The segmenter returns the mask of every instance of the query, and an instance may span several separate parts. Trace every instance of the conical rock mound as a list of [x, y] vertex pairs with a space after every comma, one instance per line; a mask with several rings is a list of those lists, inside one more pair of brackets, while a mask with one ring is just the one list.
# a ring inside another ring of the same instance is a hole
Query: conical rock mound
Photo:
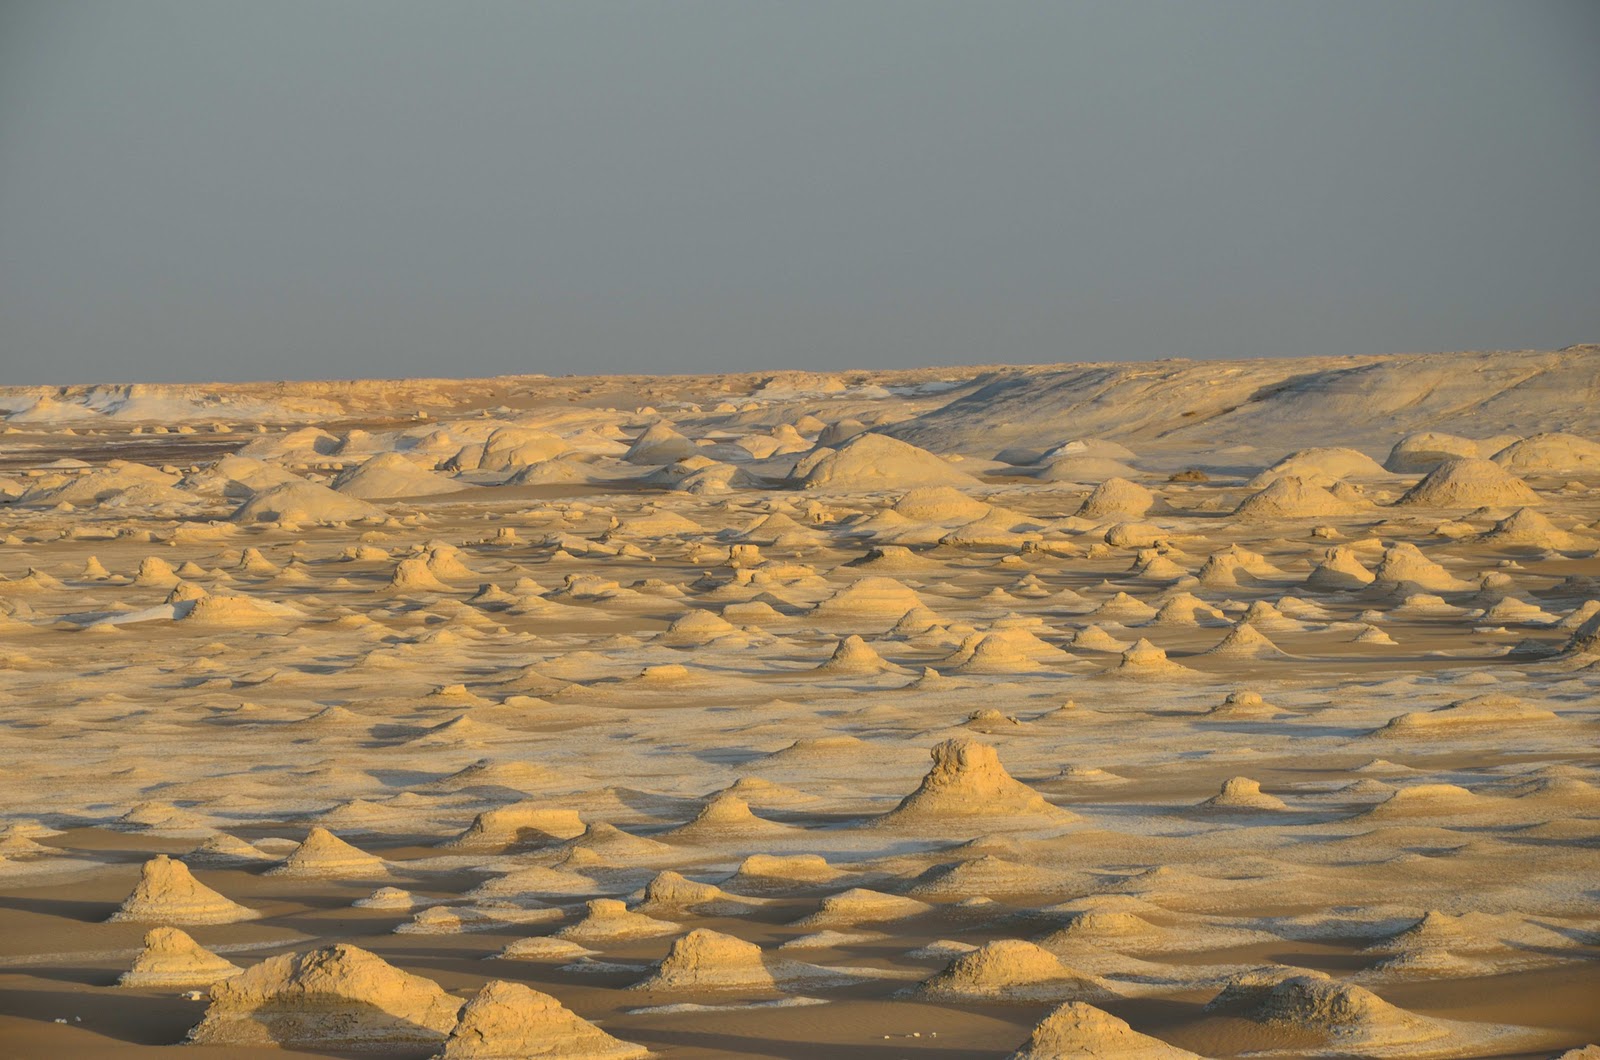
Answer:
[[289, 606], [266, 601], [259, 601], [237, 594], [200, 596], [180, 619], [197, 627], [243, 628], [281, 621], [297, 615]]
[[236, 865], [242, 863], [253, 863], [270, 862], [276, 859], [244, 840], [227, 833], [217, 833], [182, 857], [185, 862], [192, 865]]
[[1280, 1028], [1300, 1039], [1364, 1056], [1367, 1050], [1417, 1045], [1446, 1037], [1450, 1031], [1433, 1021], [1395, 1007], [1364, 988], [1336, 980], [1322, 974], [1289, 968], [1268, 968], [1236, 975], [1206, 1009]]
[[775, 988], [775, 980], [764, 963], [760, 947], [726, 934], [701, 927], [676, 940], [653, 974], [630, 988], [636, 990], [670, 991]]
[[830, 883], [839, 878], [844, 872], [833, 867], [821, 855], [807, 854], [783, 856], [752, 854], [745, 858], [728, 882], [746, 890], [780, 890], [798, 887], [810, 887]]
[[1427, 473], [1446, 461], [1457, 458], [1486, 456], [1495, 451], [1485, 452], [1485, 447], [1476, 440], [1439, 432], [1423, 431], [1405, 436], [1393, 446], [1384, 463], [1385, 470], [1396, 473]]
[[1339, 591], [1360, 589], [1372, 583], [1374, 576], [1347, 546], [1337, 546], [1327, 552], [1324, 558], [1307, 578], [1305, 584], [1307, 588], [1320, 591]]
[[363, 519], [381, 519], [386, 514], [382, 510], [360, 499], [344, 495], [317, 483], [299, 479], [255, 493], [230, 516], [232, 522], [245, 524], [261, 522], [298, 523], [325, 523]]
[[625, 831], [604, 821], [595, 821], [588, 824], [580, 835], [564, 842], [563, 846], [570, 850], [588, 850], [593, 851], [616, 863], [637, 862], [643, 863], [671, 853], [673, 849], [670, 845]]
[[1474, 813], [1481, 807], [1481, 799], [1467, 788], [1447, 783], [1422, 783], [1400, 788], [1386, 799], [1357, 817], [1378, 818], [1410, 817], [1417, 818], [1455, 816]]
[[1265, 658], [1284, 657], [1285, 653], [1265, 635], [1249, 622], [1241, 621], [1215, 646], [1205, 654], [1212, 656], [1231, 658]]
[[1441, 708], [1406, 713], [1395, 717], [1374, 733], [1379, 736], [1391, 737], [1440, 735], [1474, 729], [1494, 731], [1510, 726], [1532, 723], [1549, 723], [1559, 721], [1559, 716], [1553, 712], [1513, 696], [1501, 693], [1490, 693], [1454, 702]]
[[1241, 776], [1231, 778], [1224, 782], [1218, 794], [1204, 801], [1201, 805], [1207, 808], [1222, 810], [1283, 810], [1288, 808], [1282, 800], [1262, 792], [1258, 781]]
[[977, 486], [975, 478], [933, 453], [885, 435], [865, 432], [840, 445], [837, 449], [820, 448], [800, 459], [790, 476], [790, 480], [805, 488], [837, 491], [903, 489], [909, 486]]
[[344, 878], [383, 875], [386, 871], [383, 860], [376, 856], [368, 854], [339, 838], [325, 828], [318, 826], [311, 829], [306, 838], [281, 864], [268, 871], [268, 875], [305, 878]]
[[1542, 502], [1537, 493], [1522, 480], [1490, 460], [1463, 457], [1444, 461], [1427, 474], [1420, 482], [1405, 493], [1397, 503], [1401, 505], [1449, 508], [1505, 507], [1535, 506]]
[[1585, 438], [1562, 432], [1540, 433], [1511, 444], [1492, 455], [1493, 462], [1500, 466], [1518, 471], [1571, 472], [1592, 472], [1600, 468], [1600, 444]]
[[657, 643], [674, 646], [701, 646], [721, 637], [736, 633], [738, 628], [716, 613], [696, 608], [675, 619], [666, 630], [655, 638]]
[[1463, 591], [1473, 587], [1472, 583], [1456, 577], [1440, 564], [1429, 558], [1415, 545], [1409, 542], [1399, 542], [1385, 551], [1383, 558], [1374, 573], [1374, 584], [1378, 586], [1406, 586], [1437, 591]]
[[943, 970], [913, 989], [914, 994], [923, 998], [947, 1000], [1005, 1000], [1016, 1001], [1073, 998], [1104, 999], [1112, 995], [1106, 988], [1064, 965], [1058, 957], [1036, 944], [1016, 939], [1000, 939], [958, 957]]
[[1563, 652], [1570, 655], [1585, 656], [1600, 654], [1600, 612], [1597, 612], [1577, 626], [1566, 644], [1563, 648]]
[[556, 938], [587, 944], [611, 942], [630, 939], [649, 938], [676, 933], [681, 929], [677, 923], [657, 919], [641, 913], [629, 911], [625, 903], [616, 899], [595, 899], [587, 903], [585, 917], [556, 933]]
[[143, 948], [128, 971], [119, 976], [118, 985], [125, 987], [195, 988], [207, 986], [240, 973], [242, 969], [199, 945], [186, 933], [176, 928], [164, 926], [151, 929], [144, 938]]
[[371, 953], [343, 942], [324, 949], [273, 957], [211, 988], [211, 1001], [201, 1022], [188, 1033], [188, 1044], [235, 1046], [274, 1046], [312, 1050], [383, 1050], [442, 1042], [456, 1024], [460, 1003], [433, 981], [399, 970]]
[[1280, 709], [1265, 701], [1259, 693], [1249, 690], [1237, 690], [1228, 694], [1222, 703], [1207, 712], [1207, 717], [1228, 718], [1251, 718], [1270, 717], [1278, 713]]
[[1005, 895], [1040, 894], [1063, 891], [1067, 886], [1065, 874], [991, 855], [984, 855], [952, 864], [936, 866], [922, 874], [905, 892], [909, 895], [924, 898], [961, 900], [975, 896], [996, 897]]
[[1167, 1044], [1158, 1039], [1135, 1031], [1123, 1020], [1084, 1002], [1072, 1001], [1061, 1005], [1035, 1027], [1027, 1042], [1007, 1060], [1152, 1060], [1201, 1060], [1197, 1054]]
[[654, 465], [669, 464], [697, 454], [698, 449], [693, 441], [676, 430], [666, 421], [658, 421], [650, 426], [636, 439], [623, 456], [628, 463], [644, 465]]
[[1025, 628], [1012, 628], [998, 630], [984, 634], [971, 641], [969, 650], [964, 650], [940, 663], [940, 667], [950, 667], [952, 672], [967, 674], [1004, 673], [1036, 668], [1047, 662], [1066, 662], [1070, 657], [1060, 649], [1043, 641]]
[[158, 557], [145, 557], [140, 563], [133, 580], [133, 585], [144, 586], [169, 587], [175, 585], [181, 580], [173, 567], [168, 563]]
[[413, 556], [402, 560], [397, 564], [387, 590], [394, 593], [416, 592], [425, 593], [443, 593], [452, 591], [449, 586], [440, 581], [431, 568], [427, 558], [422, 556]]
[[1549, 518], [1529, 508], [1518, 509], [1479, 537], [1482, 543], [1497, 547], [1549, 550], [1569, 549], [1579, 544], [1574, 535], [1558, 528]]
[[1034, 790], [1012, 778], [1002, 766], [995, 748], [966, 737], [957, 737], [934, 746], [930, 753], [934, 764], [917, 789], [903, 800], [898, 807], [878, 820], [883, 826], [933, 824], [954, 819], [1003, 816], [1065, 816], [1064, 812], [1053, 806]]
[[934, 906], [916, 899], [862, 888], [852, 888], [823, 898], [817, 911], [795, 922], [795, 926], [816, 927], [845, 927], [865, 923], [884, 923], [913, 918], [931, 912]]
[[869, 576], [860, 579], [821, 602], [809, 613], [812, 618], [825, 621], [843, 621], [876, 620], [885, 623], [885, 629], [911, 610], [923, 606], [923, 602], [914, 590], [894, 579], [881, 576]]
[[1320, 483], [1349, 478], [1383, 478], [1386, 473], [1382, 465], [1360, 451], [1343, 447], [1314, 447], [1295, 451], [1256, 475], [1251, 481], [1251, 486], [1263, 486], [1285, 476], [1297, 476]]
[[1124, 478], [1111, 477], [1100, 483], [1086, 498], [1076, 513], [1079, 518], [1098, 519], [1113, 515], [1130, 517], [1136, 519], [1144, 516], [1155, 503], [1155, 497], [1150, 490]]
[[646, 886], [640, 901], [634, 911], [654, 915], [658, 913], [677, 915], [693, 914], [727, 916], [746, 912], [761, 900], [744, 898], [730, 894], [715, 885], [691, 880], [672, 870], [659, 872]]
[[1264, 489], [1245, 498], [1235, 511], [1237, 518], [1264, 521], [1338, 516], [1351, 513], [1357, 507], [1320, 486], [1293, 475], [1276, 479]]
[[427, 496], [460, 491], [469, 487], [464, 484], [434, 473], [396, 451], [378, 454], [335, 477], [331, 484], [332, 489], [346, 496], [366, 500]]
[[579, 815], [573, 810], [549, 808], [539, 802], [515, 803], [479, 813], [468, 828], [458, 835], [441, 843], [441, 847], [483, 850], [502, 850], [513, 845], [571, 839], [583, 834], [585, 827]]
[[171, 924], [219, 924], [254, 919], [260, 914], [230, 900], [196, 880], [183, 862], [162, 855], [145, 862], [136, 888], [110, 918], [110, 922], [147, 922]]
[[839, 641], [830, 659], [816, 668], [817, 674], [830, 675], [867, 675], [889, 672], [905, 672], [900, 668], [884, 659], [858, 635], [851, 635]]
[[692, 821], [667, 833], [666, 838], [679, 841], [702, 842], [714, 842], [744, 838], [757, 835], [788, 832], [793, 830], [788, 826], [759, 817], [753, 813], [748, 802], [731, 793], [723, 792], [710, 799]]
[[1073, 637], [1072, 644], [1074, 648], [1089, 651], [1120, 653], [1132, 646], [1129, 642], [1117, 640], [1099, 625], [1091, 624], [1080, 631]]
[[650, 1055], [646, 1048], [616, 1039], [562, 1005], [556, 998], [521, 984], [497, 980], [485, 984], [461, 1010], [459, 1020], [435, 1060], [632, 1060]]
[[910, 490], [896, 501], [891, 510], [906, 519], [914, 522], [956, 524], [969, 522], [984, 517], [990, 506], [958, 490], [949, 487], [933, 486]]
[[1194, 673], [1187, 668], [1170, 660], [1165, 651], [1145, 638], [1140, 638], [1132, 647], [1123, 652], [1119, 664], [1105, 672], [1118, 677], [1149, 678], [1175, 678]]

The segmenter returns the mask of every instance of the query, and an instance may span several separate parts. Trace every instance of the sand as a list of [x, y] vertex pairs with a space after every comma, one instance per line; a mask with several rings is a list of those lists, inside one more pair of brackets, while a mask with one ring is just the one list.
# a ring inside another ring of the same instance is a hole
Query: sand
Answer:
[[794, 1058], [1315, 1056], [1552, 1058], [1600, 1042], [1600, 756], [1600, 416], [1592, 395], [1600, 352], [795, 374], [169, 387], [0, 390], [0, 664], [0, 1053], [10, 1059], [256, 1056]]

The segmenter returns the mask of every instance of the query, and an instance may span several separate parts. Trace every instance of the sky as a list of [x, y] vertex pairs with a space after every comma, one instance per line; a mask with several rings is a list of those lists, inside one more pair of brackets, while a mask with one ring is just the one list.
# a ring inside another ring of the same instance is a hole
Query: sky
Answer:
[[940, 0], [441, 2], [434, 0], [0, 0], [0, 384], [873, 368], [980, 363], [1356, 354], [1427, 350], [1548, 348], [1600, 340], [1600, 7], [1590, 0], [944, 2]]

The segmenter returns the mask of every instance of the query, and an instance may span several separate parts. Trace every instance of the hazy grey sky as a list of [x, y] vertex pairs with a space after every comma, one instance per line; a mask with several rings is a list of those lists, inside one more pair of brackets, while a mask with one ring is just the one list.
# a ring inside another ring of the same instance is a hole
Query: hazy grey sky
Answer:
[[1251, 356], [1553, 346], [1600, 339], [1600, 7], [1592, 0], [1175, 3], [833, 2], [466, 3], [335, 0], [0, 0], [0, 383], [860, 367], [1186, 356]]

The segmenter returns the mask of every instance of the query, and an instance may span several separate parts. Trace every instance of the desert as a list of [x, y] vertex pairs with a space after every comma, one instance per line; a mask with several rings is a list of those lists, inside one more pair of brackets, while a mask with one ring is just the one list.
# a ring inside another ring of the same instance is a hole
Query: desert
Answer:
[[1600, 1030], [1600, 349], [668, 376], [0, 387], [0, 1050], [6, 1057], [791, 1058], [1345, 1057], [1532, 1058], [1592, 1055]]

